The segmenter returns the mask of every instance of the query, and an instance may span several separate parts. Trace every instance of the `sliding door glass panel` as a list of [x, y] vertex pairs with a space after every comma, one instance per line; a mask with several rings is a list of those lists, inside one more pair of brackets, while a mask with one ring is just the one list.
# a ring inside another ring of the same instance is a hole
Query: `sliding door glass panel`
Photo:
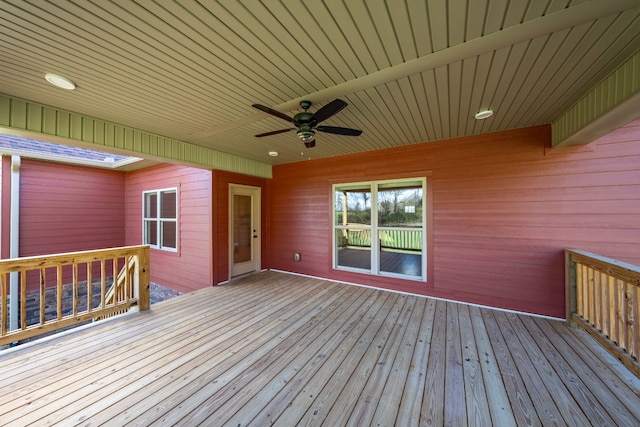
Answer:
[[365, 183], [349, 183], [334, 185], [333, 214], [333, 251], [334, 268], [343, 270], [415, 280], [426, 280], [426, 217], [424, 197], [426, 185], [426, 180], [422, 178], [409, 178], [390, 181], [376, 181]]
[[336, 261], [338, 266], [356, 269], [371, 271], [371, 229], [356, 229], [342, 228], [336, 230], [336, 234], [335, 238], [336, 244]]
[[379, 248], [380, 272], [422, 277], [423, 237], [423, 188], [421, 182], [401, 182], [399, 183], [388, 183], [379, 185], [377, 195], [377, 233]]
[[369, 185], [349, 185], [336, 188], [334, 208], [335, 244], [335, 257], [337, 266], [371, 271], [371, 190]]

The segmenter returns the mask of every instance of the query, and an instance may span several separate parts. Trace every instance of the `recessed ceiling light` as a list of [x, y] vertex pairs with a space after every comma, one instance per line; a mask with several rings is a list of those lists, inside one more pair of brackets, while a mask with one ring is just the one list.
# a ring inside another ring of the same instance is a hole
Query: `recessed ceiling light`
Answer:
[[493, 110], [489, 109], [487, 109], [479, 112], [475, 114], [475, 119], [480, 120], [488, 118], [492, 116], [493, 114]]
[[272, 157], [276, 157], [280, 154], [276, 151], [270, 151], [269, 150], [268, 155]]
[[60, 88], [68, 90], [73, 90], [77, 87], [74, 82], [64, 77], [50, 73], [45, 74], [45, 79], [50, 83]]

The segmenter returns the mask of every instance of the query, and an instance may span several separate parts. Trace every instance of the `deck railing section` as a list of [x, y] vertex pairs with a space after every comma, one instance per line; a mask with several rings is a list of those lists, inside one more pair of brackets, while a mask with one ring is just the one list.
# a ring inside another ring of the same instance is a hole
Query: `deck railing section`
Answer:
[[[109, 249], [0, 260], [0, 346], [78, 324], [84, 321], [103, 318], [134, 309], [142, 311], [148, 309], [150, 305], [149, 247], [145, 245]], [[27, 304], [27, 281], [35, 275], [39, 280], [39, 321], [28, 325]], [[10, 282], [12, 274], [17, 275], [19, 306], [19, 323], [16, 329], [10, 330], [9, 312]], [[63, 298], [65, 286], [71, 286], [72, 300], [71, 305], [66, 307]], [[93, 288], [97, 282], [100, 290], [99, 303], [94, 303]], [[54, 303], [53, 315], [48, 318], [46, 308], [50, 308]], [[86, 302], [79, 304], [79, 294], [86, 295]], [[71, 283], [67, 285], [68, 277], [69, 268], [71, 272]]]
[[640, 328], [638, 324], [640, 308], [640, 267], [579, 250], [565, 250], [566, 265], [567, 321], [575, 323], [585, 329], [640, 378], [640, 365], [638, 361], [640, 350]]
[[[422, 247], [422, 230], [404, 228], [406, 229], [383, 229], [379, 231], [379, 241], [382, 248], [395, 250], [420, 251]], [[341, 241], [337, 243], [339, 247], [345, 247], [349, 246], [358, 247], [371, 247], [371, 230], [367, 229], [344, 229]]]

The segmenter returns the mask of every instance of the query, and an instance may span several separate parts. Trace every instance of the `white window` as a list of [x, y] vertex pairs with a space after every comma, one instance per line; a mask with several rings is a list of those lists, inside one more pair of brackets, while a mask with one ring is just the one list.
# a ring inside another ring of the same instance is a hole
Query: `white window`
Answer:
[[170, 251], [177, 251], [178, 234], [177, 225], [177, 214], [178, 210], [177, 201], [177, 189], [174, 188], [143, 192], [143, 244], [147, 244], [154, 248]]
[[413, 178], [400, 180], [342, 184], [333, 185], [334, 200], [333, 241], [333, 264], [335, 269], [416, 280], [426, 280], [426, 210], [425, 206], [426, 178]]

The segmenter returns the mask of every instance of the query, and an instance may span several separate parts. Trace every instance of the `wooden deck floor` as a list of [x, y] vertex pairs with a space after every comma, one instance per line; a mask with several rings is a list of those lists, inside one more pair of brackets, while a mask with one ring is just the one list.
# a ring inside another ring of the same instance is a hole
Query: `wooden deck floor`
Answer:
[[0, 424], [5, 425], [189, 425], [232, 426], [299, 425], [398, 425], [509, 426], [513, 425], [628, 426], [640, 425], [640, 382], [578, 330], [571, 329], [562, 322], [272, 272], [263, 272], [220, 286], [202, 290], [153, 305], [151, 311], [126, 315], [0, 352]]

